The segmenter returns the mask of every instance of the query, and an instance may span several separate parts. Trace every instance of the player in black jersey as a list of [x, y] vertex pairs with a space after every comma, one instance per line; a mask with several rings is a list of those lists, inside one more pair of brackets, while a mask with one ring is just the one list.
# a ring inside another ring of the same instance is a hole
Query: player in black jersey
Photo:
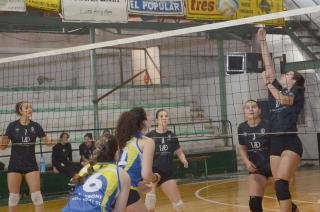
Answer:
[[72, 147], [68, 140], [70, 135], [66, 132], [62, 132], [59, 137], [60, 138], [60, 142], [55, 145], [52, 149], [52, 160], [53, 172], [59, 174], [57, 173], [62, 173], [70, 178], [71, 178], [78, 172], [79, 172], [82, 167], [80, 163], [81, 162], [73, 162], [72, 149]]
[[292, 203], [289, 188], [289, 181], [293, 176], [300, 162], [303, 151], [301, 142], [297, 134], [297, 122], [298, 116], [304, 105], [304, 85], [305, 81], [302, 75], [296, 72], [290, 71], [282, 75], [280, 81], [277, 80], [274, 66], [266, 42], [266, 31], [262, 27], [258, 32], [258, 37], [260, 41], [260, 44], [265, 70], [262, 75], [265, 84], [269, 92], [270, 122], [271, 132], [276, 133], [271, 137], [270, 158], [271, 168], [273, 176], [275, 179], [275, 186], [276, 194], [280, 204], [280, 211], [283, 212], [299, 211], [296, 205]]
[[[178, 139], [172, 131], [168, 130], [169, 118], [167, 111], [161, 109], [156, 112], [157, 128], [149, 132], [146, 136], [154, 139], [155, 143], [155, 151], [153, 163], [153, 171], [160, 174], [161, 179], [158, 183], [162, 190], [169, 199], [175, 211], [183, 211], [183, 207], [184, 205], [181, 199], [181, 196], [176, 182], [173, 176], [172, 169], [172, 165], [174, 154], [176, 154], [185, 168], [188, 168], [188, 162], [181, 147], [180, 147]], [[155, 208], [156, 200], [155, 191], [156, 185], [154, 185], [153, 190], [146, 195], [146, 199], [145, 201], [147, 208], [152, 212]]]
[[239, 150], [241, 158], [250, 174], [248, 178], [250, 200], [249, 198], [249, 207], [252, 212], [263, 212], [262, 203], [264, 191], [267, 183], [268, 178], [271, 177], [271, 173], [269, 160], [270, 152], [269, 153], [270, 144], [269, 135], [265, 134], [269, 132], [269, 128], [267, 122], [260, 119], [261, 110], [258, 103], [253, 100], [248, 100], [245, 104], [244, 109], [244, 113], [246, 121], [242, 123], [238, 126], [238, 130]]
[[37, 138], [42, 139], [40, 140], [50, 146], [55, 143], [53, 139], [49, 141], [41, 126], [41, 125], [31, 120], [32, 112], [32, 106], [30, 102], [22, 101], [16, 104], [15, 110], [16, 114], [20, 116], [20, 119], [10, 123], [7, 128], [5, 133], [2, 137], [0, 145], [1, 149], [5, 149], [11, 140], [12, 145], [7, 177], [9, 192], [9, 199], [8, 203], [9, 207], [9, 211], [15, 211], [20, 199], [20, 187], [23, 175], [24, 176], [29, 187], [31, 198], [35, 207], [36, 212], [44, 211], [43, 200], [40, 190], [40, 173], [39, 173], [35, 155], [35, 143]]
[[95, 142], [94, 144], [92, 133], [86, 133], [84, 136], [84, 142], [79, 145], [80, 161], [80, 162], [83, 166], [89, 163], [91, 157], [95, 148]]

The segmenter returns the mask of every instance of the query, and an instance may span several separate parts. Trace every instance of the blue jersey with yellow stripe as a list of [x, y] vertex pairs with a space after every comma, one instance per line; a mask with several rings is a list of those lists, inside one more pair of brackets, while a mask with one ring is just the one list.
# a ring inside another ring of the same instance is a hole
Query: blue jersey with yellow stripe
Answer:
[[[87, 177], [86, 178], [83, 184], [78, 184], [74, 192], [72, 197], [69, 201], [67, 205], [62, 209], [62, 212], [76, 212], [85, 211], [96, 212], [100, 211], [105, 212], [112, 212], [112, 206], [115, 202], [117, 196], [120, 190], [119, 168], [116, 164], [110, 163], [106, 163], [104, 164], [97, 164], [93, 166], [95, 172]], [[87, 172], [88, 164], [79, 173], [80, 176]]]
[[141, 173], [142, 159], [142, 152], [138, 144], [140, 136], [134, 136], [128, 141], [127, 142], [125, 146], [122, 150], [120, 159], [119, 164], [128, 173], [131, 179], [131, 189], [137, 190], [138, 184], [141, 181], [142, 177]]

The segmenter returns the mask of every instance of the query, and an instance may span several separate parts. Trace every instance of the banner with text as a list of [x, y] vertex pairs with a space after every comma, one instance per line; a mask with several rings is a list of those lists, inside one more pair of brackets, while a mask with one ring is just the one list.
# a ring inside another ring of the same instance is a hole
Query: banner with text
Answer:
[[25, 0], [0, 0], [0, 11], [9, 11], [24, 12], [26, 11], [26, 7]]
[[43, 10], [58, 12], [60, 12], [60, 5], [61, 1], [59, 0], [26, 0], [26, 3], [28, 7], [31, 7]]
[[127, 0], [62, 0], [62, 7], [63, 21], [68, 22], [84, 22], [103, 23], [126, 23], [128, 20]]
[[158, 16], [184, 16], [184, 0], [129, 0], [129, 13], [134, 14]]
[[[237, 19], [254, 16], [272, 13], [283, 11], [284, 7], [284, 0], [238, 0], [239, 7], [236, 14], [232, 16], [225, 16], [221, 14], [218, 9], [218, 0], [186, 0], [186, 18], [196, 20], [228, 20]], [[277, 19], [263, 22], [263, 24], [282, 26], [284, 25], [284, 19]]]

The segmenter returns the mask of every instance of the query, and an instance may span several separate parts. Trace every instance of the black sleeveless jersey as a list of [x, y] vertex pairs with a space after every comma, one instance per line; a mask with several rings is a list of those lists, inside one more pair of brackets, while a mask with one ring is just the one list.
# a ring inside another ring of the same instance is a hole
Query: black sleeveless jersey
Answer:
[[276, 100], [269, 90], [269, 98], [270, 118], [270, 126], [272, 132], [296, 132], [297, 128], [296, 123], [297, 125], [298, 116], [300, 112], [304, 106], [304, 90], [298, 86], [294, 86], [290, 91], [282, 87], [279, 82], [275, 79], [272, 83], [273, 86], [279, 90], [279, 92], [286, 96], [293, 96], [294, 100], [293, 105], [282, 105], [278, 102]]
[[181, 147], [180, 146], [178, 139], [175, 135], [174, 133], [169, 130], [168, 131], [164, 133], [159, 133], [155, 131], [157, 130], [153, 130], [146, 134], [146, 136], [154, 139], [155, 143], [155, 151], [153, 163], [153, 167], [159, 169], [163, 171], [172, 169], [171, 168], [172, 162], [173, 162], [174, 152]]
[[269, 136], [270, 135], [264, 134], [269, 132], [269, 128], [267, 122], [262, 120], [261, 120], [259, 124], [255, 127], [250, 127], [247, 122], [245, 122], [241, 123], [238, 127], [238, 137], [239, 143], [240, 145], [244, 145], [247, 147], [247, 151], [248, 155], [250, 161], [254, 163], [257, 168], [260, 169], [264, 167], [269, 164], [270, 148], [270, 141]]
[[13, 163], [21, 165], [25, 164], [26, 165], [32, 165], [36, 164], [35, 151], [35, 144], [37, 137], [41, 138], [46, 136], [40, 124], [30, 120], [30, 123], [27, 125], [22, 125], [18, 119], [17, 121], [11, 122], [7, 127], [5, 135], [10, 139], [12, 144], [11, 151], [10, 163]]

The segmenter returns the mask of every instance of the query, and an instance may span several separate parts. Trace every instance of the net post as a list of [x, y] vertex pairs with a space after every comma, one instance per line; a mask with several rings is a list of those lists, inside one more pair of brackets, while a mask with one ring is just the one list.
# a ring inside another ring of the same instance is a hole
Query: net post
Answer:
[[[97, 87], [96, 74], [97, 70], [96, 63], [96, 53], [95, 49], [91, 49], [90, 52], [90, 60], [91, 78], [91, 82], [92, 98], [94, 114], [94, 135], [94, 139], [97, 139], [99, 135], [99, 131], [96, 129], [99, 129], [98, 109], [98, 103], [99, 102], [93, 101], [97, 99]], [[95, 42], [95, 28], [90, 28], [89, 32], [90, 38], [90, 44], [96, 43]]]
[[[226, 133], [226, 127], [224, 123], [225, 120], [227, 120], [227, 112], [226, 105], [227, 107], [226, 91], [225, 72], [225, 64], [223, 44], [223, 38], [220, 37], [222, 36], [218, 36], [217, 43], [218, 52], [219, 72], [219, 78], [220, 98], [220, 109], [222, 124], [222, 134], [225, 135]], [[227, 140], [228, 139], [224, 138], [224, 145], [227, 146]]]

